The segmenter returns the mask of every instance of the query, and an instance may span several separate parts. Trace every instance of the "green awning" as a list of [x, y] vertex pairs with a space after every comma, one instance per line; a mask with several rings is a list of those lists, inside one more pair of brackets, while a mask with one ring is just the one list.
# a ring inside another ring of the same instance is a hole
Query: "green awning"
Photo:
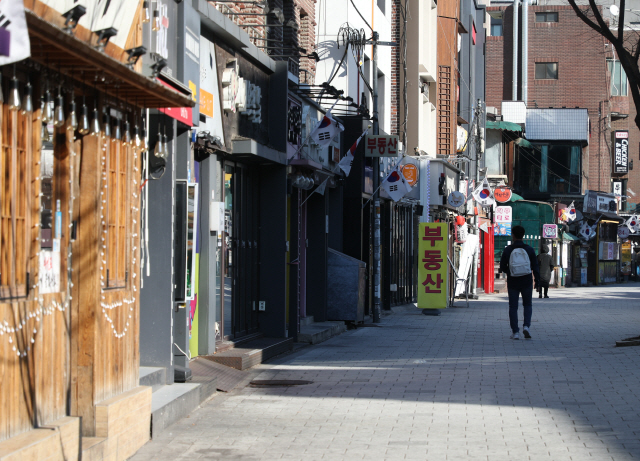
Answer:
[[523, 138], [519, 138], [516, 140], [516, 144], [521, 147], [528, 148], [533, 148], [534, 146], [527, 140]]
[[509, 202], [513, 202], [520, 201], [524, 200], [523, 197], [517, 194], [512, 192], [512, 195], [509, 201]]
[[568, 232], [564, 232], [563, 235], [563, 240], [570, 241], [579, 241], [579, 238]]
[[516, 123], [504, 121], [486, 121], [486, 129], [492, 129], [509, 131], [516, 132], [522, 132], [523, 130], [522, 126]]

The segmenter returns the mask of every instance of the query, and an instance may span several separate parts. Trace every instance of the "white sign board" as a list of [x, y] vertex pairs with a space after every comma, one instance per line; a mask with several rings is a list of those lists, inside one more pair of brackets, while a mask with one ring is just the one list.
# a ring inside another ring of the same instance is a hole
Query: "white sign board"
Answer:
[[43, 250], [40, 252], [39, 263], [39, 294], [56, 293], [60, 291], [60, 251], [49, 251]]
[[512, 206], [496, 206], [495, 221], [497, 223], [508, 223], [512, 222]]

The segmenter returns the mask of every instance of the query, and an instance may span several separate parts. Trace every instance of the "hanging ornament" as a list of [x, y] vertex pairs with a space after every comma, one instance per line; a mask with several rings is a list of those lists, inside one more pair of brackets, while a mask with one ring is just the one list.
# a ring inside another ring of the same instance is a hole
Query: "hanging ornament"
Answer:
[[78, 123], [76, 109], [74, 94], [72, 92], [70, 107], [70, 111], [67, 123], [70, 128], [75, 131], [78, 127]]
[[46, 123], [50, 122], [53, 118], [52, 101], [52, 97], [47, 84], [47, 87], [44, 96], [42, 122]]
[[92, 114], [91, 126], [90, 130], [91, 134], [99, 134], [100, 132], [100, 127], [99, 114], [97, 109], [94, 105], [94, 108]]
[[103, 120], [104, 132], [106, 137], [110, 137], [111, 135], [111, 124], [110, 120], [109, 109], [105, 107], [103, 115]]
[[83, 103], [81, 108], [81, 112], [80, 123], [78, 129], [79, 134], [84, 135], [88, 134], [90, 130], [88, 115], [88, 108], [87, 110], [85, 95], [83, 95]]
[[161, 28], [161, 22], [160, 13], [158, 9], [154, 10], [153, 15], [152, 30], [156, 32], [160, 30]]
[[151, 18], [150, 15], [149, 2], [145, 0], [144, 2], [143, 0], [142, 19], [142, 24], [149, 23]]
[[159, 158], [165, 158], [163, 137], [160, 130], [160, 126], [159, 124], [158, 131], [158, 137], [154, 150], [154, 155]]

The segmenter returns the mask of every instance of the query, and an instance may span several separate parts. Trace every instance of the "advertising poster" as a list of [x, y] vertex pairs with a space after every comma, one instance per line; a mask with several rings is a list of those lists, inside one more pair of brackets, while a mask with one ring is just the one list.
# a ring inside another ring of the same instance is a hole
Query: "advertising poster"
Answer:
[[622, 243], [620, 252], [621, 254], [621, 273], [624, 275], [631, 275], [631, 259], [632, 261], [631, 252], [631, 243], [627, 242]]
[[510, 222], [508, 223], [495, 223], [494, 226], [494, 236], [511, 236], [511, 224]]
[[424, 309], [441, 309], [447, 307], [448, 282], [447, 278], [448, 270], [447, 254], [448, 248], [448, 223], [420, 223], [419, 234], [419, 255], [418, 278], [418, 307]]

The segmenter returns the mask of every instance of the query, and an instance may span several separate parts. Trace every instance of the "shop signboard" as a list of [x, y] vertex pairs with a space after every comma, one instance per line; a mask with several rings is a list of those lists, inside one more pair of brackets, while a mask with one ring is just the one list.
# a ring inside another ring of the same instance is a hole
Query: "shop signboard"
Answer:
[[512, 195], [512, 192], [510, 188], [506, 186], [498, 186], [494, 191], [494, 198], [499, 202], [507, 202], [511, 199]]
[[497, 223], [512, 223], [512, 206], [496, 206], [495, 221]]
[[419, 244], [418, 291], [418, 307], [424, 309], [441, 309], [447, 307], [448, 282], [447, 278], [448, 270], [448, 228], [446, 223], [420, 223], [419, 234]]
[[398, 158], [398, 136], [388, 135], [366, 135], [365, 152], [365, 157], [378, 157], [382, 158], [386, 157], [391, 158]]
[[618, 130], [613, 133], [614, 141], [614, 150], [613, 173], [616, 174], [624, 174], [628, 173], [628, 155], [629, 133], [627, 130]]
[[402, 173], [405, 179], [410, 186], [413, 187], [416, 185], [419, 179], [419, 174], [418, 167], [414, 164], [410, 163], [406, 164], [402, 167]]
[[623, 225], [618, 227], [617, 234], [621, 239], [626, 239], [628, 238], [630, 234], [630, 230], [628, 226], [627, 225]]
[[556, 224], [543, 224], [543, 235], [542, 235], [544, 239], [557, 239], [558, 237], [558, 228]]
[[178, 6], [178, 46], [180, 50], [177, 57], [178, 61], [177, 67], [179, 80], [190, 89], [192, 93], [191, 97], [196, 104], [192, 111], [192, 126], [198, 126], [200, 118], [200, 110], [199, 106], [200, 98], [199, 92], [200, 84], [200, 17], [197, 11], [193, 7], [190, 2], [181, 2]]

